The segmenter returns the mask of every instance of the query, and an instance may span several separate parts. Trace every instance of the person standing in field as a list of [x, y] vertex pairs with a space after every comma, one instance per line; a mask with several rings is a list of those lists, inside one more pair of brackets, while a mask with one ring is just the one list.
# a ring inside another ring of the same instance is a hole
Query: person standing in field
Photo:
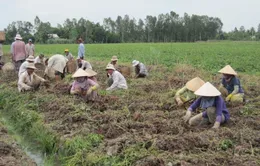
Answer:
[[25, 47], [26, 47], [26, 57], [27, 57], [31, 56], [29, 55], [34, 56], [35, 52], [35, 47], [33, 43], [32, 44], [32, 39], [29, 39], [28, 42]]
[[69, 61], [74, 59], [73, 56], [69, 51], [69, 49], [66, 49], [64, 50], [65, 56], [68, 60]]
[[[196, 91], [195, 90], [195, 95], [201, 96], [188, 108], [188, 109], [185, 116], [183, 118], [185, 122], [190, 122], [188, 123], [192, 126], [199, 125], [203, 125], [214, 124], [212, 128], [216, 129], [220, 127], [220, 124], [226, 123], [230, 118], [230, 115], [228, 110], [227, 110], [225, 102], [221, 96], [221, 94], [211, 83], [207, 82]], [[192, 112], [193, 112], [200, 107], [203, 111], [204, 112], [198, 114], [191, 118]]]
[[46, 75], [51, 78], [52, 78], [51, 74], [52, 74], [51, 70], [55, 70], [54, 76], [55, 74], [55, 79], [57, 82], [63, 79], [64, 77], [65, 79], [65, 68], [67, 64], [68, 60], [63, 55], [57, 54], [52, 56], [48, 59], [46, 59], [45, 64], [47, 66], [45, 70], [45, 75]]
[[227, 102], [242, 103], [244, 98], [244, 91], [241, 86], [240, 81], [236, 76], [237, 76], [237, 74], [233, 68], [229, 65], [227, 65], [218, 72], [223, 74], [223, 75], [221, 84], [219, 90], [220, 88], [221, 93], [226, 99]]
[[82, 69], [78, 69], [72, 76], [75, 80], [72, 85], [70, 92], [70, 93], [74, 95], [78, 95], [84, 98], [85, 100], [90, 101], [95, 101], [97, 97], [97, 90], [99, 87], [99, 85], [94, 81], [88, 78], [91, 74], [87, 72]]
[[26, 68], [26, 71], [20, 75], [18, 83], [18, 88], [19, 92], [21, 92], [33, 90], [37, 90], [41, 84], [43, 81], [43, 83], [47, 82], [46, 80], [40, 77], [34, 73], [34, 71], [36, 68], [33, 63], [29, 63]]
[[13, 52], [12, 59], [14, 63], [17, 73], [18, 72], [21, 65], [25, 60], [26, 59], [26, 55], [25, 44], [22, 40], [22, 36], [21, 38], [20, 34], [17, 34], [15, 38], [17, 40], [14, 43], [12, 47], [13, 47]]
[[34, 62], [35, 64], [38, 63], [44, 64], [44, 54], [41, 53], [40, 55], [35, 58]]
[[108, 81], [111, 85], [108, 86], [110, 87], [105, 90], [110, 91], [120, 89], [128, 89], [127, 85], [126, 80], [123, 75], [119, 72], [115, 70], [114, 66], [112, 64], [108, 64], [106, 68], [106, 70], [109, 76], [110, 82]]
[[34, 59], [35, 60], [33, 56], [29, 56], [26, 60], [27, 61], [23, 62], [19, 69], [18, 76], [19, 78], [21, 74], [24, 73], [27, 69], [28, 64], [30, 63], [34, 63]]
[[196, 95], [193, 93], [197, 90], [203, 85], [206, 83], [201, 79], [198, 77], [196, 77], [192, 79], [193, 80], [188, 81], [184, 87], [177, 91], [174, 98], [178, 105], [180, 106], [189, 101], [191, 101], [195, 99], [196, 99]]
[[83, 58], [84, 60], [85, 54], [85, 46], [84, 46], [82, 38], [79, 38], [78, 41], [79, 45], [78, 50], [78, 58]]
[[135, 78], [145, 78], [148, 74], [147, 70], [144, 64], [136, 60], [133, 60], [132, 64], [135, 69]]

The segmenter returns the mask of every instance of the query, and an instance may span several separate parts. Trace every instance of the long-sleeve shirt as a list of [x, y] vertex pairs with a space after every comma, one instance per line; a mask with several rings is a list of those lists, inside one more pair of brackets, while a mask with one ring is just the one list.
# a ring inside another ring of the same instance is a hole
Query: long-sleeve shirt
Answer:
[[43, 63], [44, 62], [44, 58], [42, 59], [41, 60], [39, 56], [37, 56], [34, 61], [35, 65], [37, 63]]
[[80, 83], [75, 80], [72, 85], [71, 89], [71, 93], [74, 94], [76, 89], [80, 88], [82, 90], [87, 91], [90, 87], [94, 86], [98, 86], [98, 84], [92, 80], [90, 79], [85, 80], [84, 82]]
[[29, 90], [35, 83], [41, 81], [39, 82], [45, 81], [45, 80], [34, 73], [33, 72], [30, 76], [27, 71], [23, 73], [22, 73], [19, 78], [18, 83], [18, 90], [21, 91], [22, 89]]
[[24, 60], [26, 58], [25, 43], [23, 41], [17, 40], [16, 40], [13, 45], [13, 60], [16, 61]]
[[25, 72], [26, 72], [28, 63], [30, 62], [26, 61], [24, 62], [23, 62], [19, 69], [18, 77], [20, 77], [21, 74]]
[[3, 48], [1, 42], [0, 45], [0, 57], [3, 56]]
[[81, 62], [82, 64], [80, 68], [84, 70], [87, 69], [92, 69], [92, 67], [90, 63], [88, 61], [82, 60]]
[[10, 52], [13, 56], [13, 46], [15, 42], [12, 42], [10, 49]]
[[80, 43], [78, 49], [78, 58], [86, 56], [85, 55], [85, 47], [83, 43]]
[[71, 53], [67, 53], [69, 54], [64, 56], [69, 60], [72, 60], [73, 58], [72, 54]]
[[127, 86], [126, 80], [123, 75], [119, 72], [118, 71], [114, 71], [111, 76], [112, 80], [113, 80], [113, 84], [108, 88], [106, 89], [109, 90], [113, 90], [118, 89], [120, 88], [125, 89], [129, 88]]
[[[217, 122], [221, 122], [222, 113], [223, 114], [225, 118], [225, 122], [226, 121], [230, 119], [230, 115], [228, 109], [227, 111], [226, 105], [222, 97], [221, 96], [217, 96], [216, 98], [215, 96], [215, 100], [213, 106], [216, 107], [216, 120]], [[192, 113], [194, 111], [200, 106], [202, 97], [201, 97], [197, 99], [189, 108], [189, 109]], [[204, 109], [202, 117], [207, 118], [207, 113]]]
[[34, 56], [35, 49], [34, 44], [31, 44], [27, 43], [25, 47], [26, 49], [26, 55], [27, 57], [31, 55]]
[[[138, 74], [142, 74], [147, 76], [148, 74], [148, 72], [144, 64], [143, 63], [139, 63], [139, 65], [137, 66], [139, 66], [138, 70], [137, 70], [136, 71], [137, 76]], [[138, 68], [136, 66], [136, 69]]]
[[185, 101], [189, 101], [189, 100], [197, 98], [196, 97], [196, 95], [192, 92], [190, 90], [189, 91], [185, 85], [184, 87], [177, 91], [175, 95], [175, 97], [181, 97], [185, 99]]
[[57, 71], [61, 73], [63, 73], [63, 71], [66, 66], [67, 61], [68, 61], [63, 55], [57, 54], [55, 55], [54, 55], [51, 57], [50, 58], [48, 61], [48, 68], [52, 68]]
[[222, 78], [222, 85], [227, 89], [229, 94], [230, 94], [234, 91], [234, 87], [237, 86], [238, 86], [238, 92], [236, 93], [244, 93], [244, 92], [241, 86], [240, 81], [237, 77], [233, 76], [235, 77], [232, 77], [230, 81], [228, 83], [225, 78]]

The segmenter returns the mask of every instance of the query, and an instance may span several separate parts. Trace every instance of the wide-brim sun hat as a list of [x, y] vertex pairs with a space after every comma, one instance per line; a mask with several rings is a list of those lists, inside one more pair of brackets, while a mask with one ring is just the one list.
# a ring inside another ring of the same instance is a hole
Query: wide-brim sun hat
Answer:
[[195, 92], [194, 94], [199, 96], [212, 97], [220, 96], [221, 95], [220, 91], [216, 90], [218, 89], [214, 87], [211, 83], [207, 82], [196, 91]]
[[188, 88], [189, 90], [194, 92], [199, 89], [199, 88], [205, 84], [205, 83], [201, 78], [197, 77], [194, 78], [186, 83], [187, 90]]
[[115, 70], [114, 66], [112, 64], [108, 64], [106, 67], [106, 70]]
[[26, 67], [28, 70], [28, 68], [31, 69], [35, 69], [33, 70], [37, 69], [33, 63], [28, 63]]
[[136, 60], [133, 60], [132, 63], [133, 67], [137, 66], [140, 62]]
[[34, 62], [34, 56], [30, 55], [26, 60], [27, 61]]
[[118, 61], [118, 60], [117, 56], [112, 56], [111, 61]]
[[69, 52], [69, 49], [65, 49], [64, 52]]
[[72, 76], [73, 78], [82, 77], [89, 77], [89, 74], [85, 71], [83, 69], [79, 68]]
[[21, 40], [22, 40], [22, 38], [20, 34], [16, 34], [15, 40], [18, 40], [16, 39]]
[[84, 71], [87, 72], [89, 75], [89, 77], [92, 77], [97, 75], [97, 73], [91, 69], [89, 69], [89, 68]]
[[237, 75], [237, 74], [233, 68], [229, 65], [226, 65], [226, 66], [217, 72], [224, 74]]

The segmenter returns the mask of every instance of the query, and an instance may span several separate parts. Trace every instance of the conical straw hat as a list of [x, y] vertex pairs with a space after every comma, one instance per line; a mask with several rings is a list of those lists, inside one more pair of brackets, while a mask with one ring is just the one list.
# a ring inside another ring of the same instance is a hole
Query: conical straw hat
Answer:
[[237, 75], [237, 74], [233, 68], [229, 65], [226, 65], [225, 67], [218, 71], [220, 73], [233, 75]]
[[204, 96], [211, 97], [220, 96], [221, 94], [211, 83], [207, 82], [196, 91], [195, 92], [194, 94], [200, 96]]
[[189, 90], [194, 92], [200, 88], [201, 86], [205, 84], [205, 82], [201, 79], [198, 77], [196, 77], [186, 83], [187, 90], [188, 88]]
[[89, 77], [93, 77], [93, 76], [97, 75], [97, 73], [91, 69], [90, 70], [89, 68], [84, 71], [87, 72], [89, 76]]
[[82, 69], [80, 67], [73, 75], [72, 77], [74, 78], [79, 77], [89, 77], [89, 74]]

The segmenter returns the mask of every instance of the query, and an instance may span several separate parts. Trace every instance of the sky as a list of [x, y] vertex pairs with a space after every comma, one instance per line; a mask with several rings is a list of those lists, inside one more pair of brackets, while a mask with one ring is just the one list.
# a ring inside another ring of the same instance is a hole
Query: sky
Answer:
[[37, 15], [41, 21], [45, 22], [49, 21], [52, 26], [57, 26], [58, 23], [63, 24], [66, 18], [71, 18], [70, 19], [74, 18], [79, 19], [82, 17], [91, 21], [102, 23], [104, 18], [110, 17], [115, 20], [118, 15], [124, 16], [126, 13], [132, 18], [143, 19], [148, 15], [157, 16], [162, 13], [168, 13], [172, 10], [181, 16], [183, 16], [185, 12], [189, 14], [206, 15], [213, 17], [219, 17], [222, 21], [224, 25], [223, 28], [224, 31], [231, 31], [236, 27], [238, 28], [243, 25], [247, 29], [254, 27], [256, 28], [260, 22], [260, 12], [259, 8], [260, 4], [260, 0], [73, 0], [75, 1], [69, 0], [0, 0], [0, 9], [1, 13], [0, 26], [0, 30], [2, 30], [8, 26], [8, 24], [14, 21], [30, 21], [32, 24]]

